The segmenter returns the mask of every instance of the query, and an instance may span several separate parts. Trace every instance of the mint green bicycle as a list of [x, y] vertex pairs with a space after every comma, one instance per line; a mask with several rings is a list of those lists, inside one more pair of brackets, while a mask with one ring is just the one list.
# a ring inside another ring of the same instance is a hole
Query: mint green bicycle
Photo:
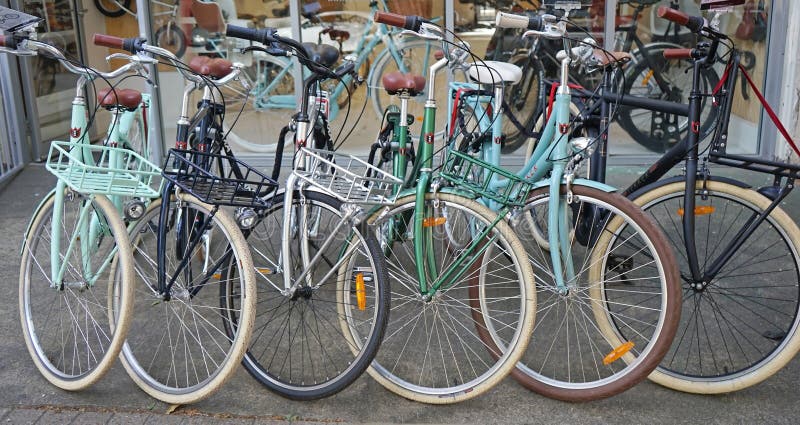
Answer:
[[[114, 362], [123, 344], [130, 321], [133, 298], [133, 263], [131, 246], [126, 225], [119, 212], [126, 200], [138, 200], [159, 196], [150, 186], [152, 178], [159, 175], [158, 168], [130, 149], [123, 147], [129, 140], [114, 127], [118, 118], [126, 120], [135, 115], [132, 110], [127, 117], [116, 116], [109, 135], [117, 142], [93, 147], [86, 136], [88, 112], [83, 94], [86, 83], [95, 79], [114, 79], [138, 67], [139, 62], [133, 62], [112, 72], [104, 73], [72, 63], [55, 47], [35, 40], [38, 20], [34, 19], [0, 40], [3, 52], [23, 56], [45, 54], [58, 60], [70, 71], [80, 76], [74, 101], [69, 142], [52, 142], [46, 168], [58, 177], [57, 185], [37, 209], [28, 228], [22, 249], [19, 284], [20, 317], [27, 347], [38, 369], [48, 381], [62, 389], [79, 391], [100, 379]], [[107, 103], [116, 105], [123, 92], [110, 91]], [[134, 110], [139, 109], [140, 97], [135, 104], [127, 104]], [[132, 207], [134, 213], [144, 208]]]

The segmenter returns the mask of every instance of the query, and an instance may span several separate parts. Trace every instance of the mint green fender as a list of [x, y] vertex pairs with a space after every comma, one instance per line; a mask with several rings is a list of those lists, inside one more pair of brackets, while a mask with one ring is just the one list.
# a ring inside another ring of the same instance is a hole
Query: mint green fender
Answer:
[[[573, 181], [573, 186], [584, 186], [610, 193], [618, 191], [617, 189], [611, 186], [604, 183], [597, 182], [589, 179], [578, 178]], [[550, 183], [548, 179], [543, 179], [533, 185], [532, 190], [549, 187]]]
[[24, 255], [25, 245], [34, 220], [47, 201], [55, 195], [55, 188], [53, 188], [40, 202], [32, 214], [24, 233], [22, 242], [21, 246], [20, 255]]

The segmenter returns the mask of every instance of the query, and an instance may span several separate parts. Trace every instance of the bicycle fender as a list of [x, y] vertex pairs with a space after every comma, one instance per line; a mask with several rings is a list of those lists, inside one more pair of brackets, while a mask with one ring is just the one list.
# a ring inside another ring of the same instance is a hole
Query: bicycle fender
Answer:
[[[633, 200], [644, 194], [644, 193], [666, 185], [678, 182], [683, 182], [687, 179], [683, 175], [679, 175], [664, 179], [663, 179], [643, 187], [634, 192], [628, 196], [628, 199]], [[745, 189], [749, 189], [753, 187], [740, 181], [731, 178], [719, 176], [707, 176], [706, 180], [716, 181], [726, 183]], [[703, 181], [703, 177], [698, 175], [698, 181]]]
[[[577, 178], [573, 181], [572, 186], [584, 186], [599, 190], [605, 192], [609, 193], [616, 192], [618, 189], [607, 184], [598, 182], [592, 180], [581, 178]], [[536, 183], [532, 186], [532, 190], [549, 187], [550, 183], [548, 179], [544, 179]], [[565, 181], [562, 181], [562, 184], [565, 184]]]
[[53, 188], [40, 202], [32, 214], [24, 233], [20, 250], [20, 256], [24, 255], [24, 251], [26, 244], [27, 239], [33, 223], [34, 218], [35, 218], [48, 200], [55, 195], [55, 188]]

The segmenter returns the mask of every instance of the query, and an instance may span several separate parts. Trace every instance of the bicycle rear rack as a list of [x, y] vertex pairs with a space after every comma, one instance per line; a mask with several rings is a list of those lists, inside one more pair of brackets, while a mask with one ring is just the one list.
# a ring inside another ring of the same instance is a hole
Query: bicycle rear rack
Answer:
[[[262, 198], [277, 189], [278, 183], [252, 167], [232, 156], [200, 152], [189, 150], [170, 149], [165, 164], [162, 174], [164, 178], [201, 201], [208, 204], [241, 207], [259, 207], [266, 206]], [[204, 169], [211, 169], [215, 166], [224, 170], [221, 176]], [[238, 168], [239, 176], [235, 175]]]
[[[161, 175], [161, 169], [134, 151], [122, 148], [74, 142], [52, 141], [45, 168], [74, 190], [81, 193], [131, 197], [154, 198], [161, 196], [158, 189], [153, 189], [153, 179]], [[116, 157], [121, 168], [115, 168], [110, 162], [112, 155]]]
[[403, 184], [402, 180], [354, 156], [325, 150], [302, 148], [298, 153], [298, 159], [306, 158], [309, 165], [309, 170], [293, 170], [295, 175], [309, 185], [346, 203], [374, 205], [392, 205], [396, 199], [396, 188]]
[[[486, 198], [508, 206], [523, 206], [532, 187], [531, 182], [505, 170], [463, 152], [455, 150], [450, 150], [439, 175], [456, 187], [462, 189], [466, 189], [474, 193], [479, 197]], [[496, 190], [490, 188], [490, 183], [497, 181], [497, 177], [507, 178], [507, 184]]]
[[773, 161], [740, 155], [716, 152], [712, 151], [709, 155], [709, 160], [713, 163], [775, 175], [792, 179], [796, 179], [800, 178], [800, 164], [794, 164], [783, 162]]

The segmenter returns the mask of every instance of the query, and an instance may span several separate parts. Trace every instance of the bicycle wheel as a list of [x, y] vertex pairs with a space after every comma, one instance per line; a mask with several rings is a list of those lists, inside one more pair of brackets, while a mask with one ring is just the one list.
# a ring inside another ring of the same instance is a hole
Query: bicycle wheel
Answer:
[[264, 54], [263, 56], [257, 55], [254, 59], [257, 63], [257, 77], [250, 92], [248, 102], [228, 110], [227, 116], [223, 124], [227, 142], [236, 148], [243, 150], [261, 153], [274, 153], [277, 146], [276, 139], [283, 127], [289, 125], [291, 118], [296, 112], [293, 67], [291, 61], [275, 58]]
[[104, 15], [110, 17], [119, 17], [123, 16], [126, 12], [124, 9], [130, 10], [131, 4], [131, 0], [94, 0], [94, 3], [98, 10]]
[[[526, 53], [512, 58], [509, 62], [520, 67], [522, 71], [522, 78], [517, 84], [504, 87], [504, 98], [509, 107], [509, 111], [527, 130], [535, 120], [540, 107], [540, 100], [544, 90], [544, 72], [542, 64], [537, 58], [531, 57]], [[502, 153], [512, 153], [523, 146], [528, 137], [517, 128], [510, 118], [504, 116], [503, 131], [505, 138], [502, 149]]]
[[[620, 393], [644, 379], [658, 364], [668, 350], [678, 324], [680, 309], [680, 292], [676, 262], [668, 243], [655, 223], [631, 202], [620, 195], [582, 186], [572, 186], [574, 201], [563, 211], [568, 223], [580, 223], [568, 237], [569, 247], [563, 247], [560, 254], [564, 263], [571, 261], [575, 269], [574, 277], [565, 272], [565, 289], [555, 285], [551, 251], [544, 250], [531, 238], [525, 220], [520, 220], [514, 230], [526, 244], [537, 281], [538, 317], [527, 352], [512, 374], [523, 386], [543, 395], [565, 401], [583, 401], [600, 399]], [[525, 208], [548, 211], [549, 189], [544, 188], [533, 191]]]
[[64, 268], [63, 277], [58, 283], [53, 281], [51, 252], [54, 241], [53, 224], [57, 199], [54, 192], [45, 202], [34, 217], [23, 248], [19, 282], [19, 299], [20, 317], [26, 345], [37, 368], [48, 381], [60, 388], [73, 391], [85, 388], [97, 381], [107, 372], [119, 354], [129, 325], [133, 298], [133, 268], [130, 245], [126, 228], [110, 201], [104, 196], [87, 196], [66, 189], [57, 223], [60, 240], [59, 259]]
[[[389, 95], [383, 87], [382, 79], [384, 75], [401, 69], [400, 65], [387, 47], [376, 61], [368, 80], [368, 97], [372, 98], [373, 107], [377, 117], [381, 117], [387, 106], [395, 101], [399, 106], [399, 98]], [[434, 56], [436, 51], [441, 49], [435, 43], [419, 40], [396, 44], [397, 53], [402, 60], [402, 64], [405, 72], [422, 76], [429, 80], [429, 68], [437, 61]], [[408, 102], [408, 113], [415, 117], [416, 121], [421, 122], [424, 111], [424, 104], [427, 98], [431, 81], [426, 81], [426, 89]], [[434, 98], [439, 105], [447, 105], [447, 91], [442, 89], [447, 86], [447, 72], [442, 71], [436, 75], [435, 86], [439, 88]], [[435, 127], [438, 136], [442, 134], [447, 120], [446, 114], [438, 114]]]
[[[532, 273], [521, 244], [503, 219], [492, 226], [498, 215], [474, 201], [450, 194], [425, 194], [425, 220], [435, 224], [425, 228], [425, 250], [429, 262], [425, 268], [429, 282], [434, 282], [442, 271], [454, 266], [457, 273], [430, 297], [422, 295], [414, 259], [414, 238], [412, 233], [415, 205], [414, 196], [403, 197], [386, 213], [377, 214], [373, 218], [379, 241], [385, 253], [392, 287], [392, 312], [381, 349], [367, 372], [390, 391], [412, 400], [435, 404], [454, 403], [475, 397], [489, 390], [511, 371], [524, 351], [533, 325], [536, 301]], [[445, 207], [469, 217], [476, 231], [488, 233], [470, 251], [449, 249], [450, 240], [441, 224]], [[487, 322], [494, 329], [500, 348], [483, 340], [481, 334], [487, 332]], [[469, 305], [477, 288], [482, 295], [476, 306]], [[359, 334], [351, 331], [351, 340], [360, 341]]]
[[[691, 60], [668, 60], [663, 57], [664, 47], [648, 50], [649, 62], [642, 58], [625, 73], [623, 92], [627, 95], [666, 100], [687, 104], [693, 79], [687, 77], [684, 71], [692, 66]], [[688, 135], [688, 118], [645, 109], [620, 106], [617, 118], [618, 123], [635, 141], [651, 151], [664, 152]], [[718, 115], [718, 109], [712, 106], [708, 97], [703, 97], [701, 109], [701, 124], [700, 131], [701, 139], [708, 135], [713, 128]], [[701, 68], [701, 93], [710, 93], [720, 80], [714, 68]], [[671, 89], [665, 92], [659, 85], [654, 74], [656, 67], [659, 73]]]
[[[656, 187], [640, 196], [634, 201], [662, 226], [678, 256], [683, 276], [683, 309], [679, 330], [670, 350], [659, 367], [650, 377], [654, 382], [681, 391], [706, 394], [726, 393], [746, 388], [765, 380], [789, 362], [800, 348], [800, 334], [798, 330], [800, 302], [800, 228], [779, 206], [775, 208], [711, 281], [699, 288], [693, 287], [688, 269], [680, 213], [683, 202], [685, 182], [677, 182]], [[755, 191], [724, 182], [711, 180], [697, 183], [696, 229], [695, 238], [701, 271], [709, 267], [753, 216], [764, 213], [771, 203], [768, 199]]]
[[[281, 247], [285, 208], [282, 191], [275, 195], [276, 203], [260, 212], [258, 224], [250, 231], [247, 240], [253, 254], [258, 282], [258, 303], [253, 336], [243, 362], [250, 375], [272, 391], [290, 399], [309, 400], [330, 396], [346, 388], [362, 374], [374, 357], [382, 340], [389, 313], [389, 287], [383, 255], [374, 237], [364, 224], [353, 228], [348, 222], [340, 229], [335, 228], [342, 220], [342, 202], [319, 192], [305, 191], [295, 193], [291, 212], [290, 253], [292, 257], [292, 276], [299, 277], [303, 270], [304, 255], [307, 260], [321, 254], [321, 262], [313, 266], [307, 279], [292, 295], [284, 294], [285, 267]], [[344, 335], [342, 326], [351, 327], [360, 337], [357, 342], [351, 342]], [[324, 247], [329, 238], [332, 243]]]
[[158, 28], [154, 34], [154, 38], [156, 46], [163, 48], [173, 53], [176, 57], [181, 58], [184, 54], [186, 50], [187, 44], [186, 34], [174, 23], [170, 22]]
[[[212, 215], [212, 207], [182, 193], [170, 206], [164, 221], [166, 227], [164, 259], [167, 282], [175, 280], [167, 298], [158, 287], [157, 244], [161, 200], [153, 202], [148, 210], [132, 229], [136, 300], [127, 340], [122, 350], [122, 363], [129, 375], [140, 388], [150, 395], [166, 403], [185, 404], [196, 402], [212, 394], [232, 375], [245, 352], [254, 320], [256, 289], [251, 257], [239, 228], [226, 212], [221, 210]], [[223, 284], [228, 286], [227, 292], [236, 298], [235, 314], [238, 319], [235, 333], [228, 332], [230, 312], [220, 308], [220, 291]], [[187, 260], [186, 267], [178, 273], [178, 265]]]

